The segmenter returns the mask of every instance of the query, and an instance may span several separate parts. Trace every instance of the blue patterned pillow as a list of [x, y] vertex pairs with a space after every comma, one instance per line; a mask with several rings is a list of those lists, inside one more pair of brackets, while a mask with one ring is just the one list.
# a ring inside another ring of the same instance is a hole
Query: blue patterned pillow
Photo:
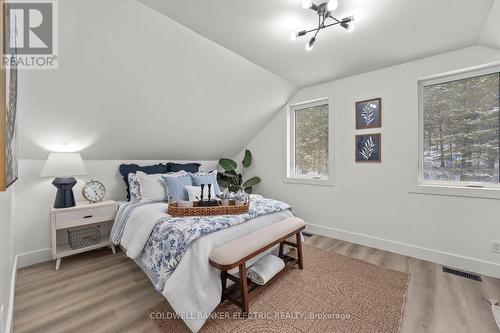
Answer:
[[140, 188], [140, 183], [136, 174], [137, 173], [130, 173], [128, 174], [128, 178], [130, 197], [130, 201], [140, 201], [142, 197], [141, 195]]
[[182, 200], [186, 201], [190, 200], [186, 189], [184, 188], [187, 186], [192, 186], [192, 180], [190, 174], [185, 174], [183, 175], [163, 175], [161, 176], [165, 184], [167, 191], [168, 198], [176, 201]]
[[194, 186], [199, 186], [203, 184], [212, 184], [212, 186], [216, 195], [220, 195], [222, 192], [219, 187], [217, 181], [217, 170], [215, 170], [208, 173], [206, 172], [199, 172], [191, 174], [192, 181]]

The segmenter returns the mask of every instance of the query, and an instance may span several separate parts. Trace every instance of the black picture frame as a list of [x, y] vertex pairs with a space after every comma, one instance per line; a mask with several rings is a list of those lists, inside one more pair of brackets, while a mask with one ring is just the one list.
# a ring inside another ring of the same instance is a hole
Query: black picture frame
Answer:
[[381, 136], [380, 132], [375, 134], [363, 134], [355, 136], [355, 162], [362, 163], [381, 163]]
[[359, 101], [355, 103], [356, 122], [356, 129], [363, 129], [380, 128], [382, 125], [382, 98], [373, 98], [367, 100]]

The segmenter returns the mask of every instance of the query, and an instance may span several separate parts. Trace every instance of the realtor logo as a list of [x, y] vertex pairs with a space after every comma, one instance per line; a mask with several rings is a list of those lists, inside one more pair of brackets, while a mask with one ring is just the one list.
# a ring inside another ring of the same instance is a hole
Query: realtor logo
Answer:
[[25, 69], [33, 68], [40, 69], [57, 69], [57, 2], [50, 0], [44, 0], [42, 1], [32, 0], [30, 1], [16, 1], [4, 3], [5, 16], [6, 22], [6, 32], [4, 35], [4, 49], [2, 62], [2, 66], [7, 67], [15, 67]]

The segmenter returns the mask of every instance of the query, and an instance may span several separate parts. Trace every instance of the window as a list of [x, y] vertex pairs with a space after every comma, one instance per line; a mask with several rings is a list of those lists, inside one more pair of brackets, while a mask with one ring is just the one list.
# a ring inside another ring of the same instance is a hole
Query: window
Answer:
[[488, 187], [498, 187], [499, 182], [500, 154], [500, 133], [499, 129], [500, 119], [500, 77], [499, 68], [485, 70], [421, 82], [420, 86], [421, 132], [420, 178], [422, 183], [444, 185], [454, 185]]
[[294, 105], [290, 107], [287, 119], [288, 127], [288, 133], [287, 180], [317, 184], [331, 184], [330, 165], [330, 157], [329, 122], [330, 120], [328, 100], [322, 98], [322, 100]]

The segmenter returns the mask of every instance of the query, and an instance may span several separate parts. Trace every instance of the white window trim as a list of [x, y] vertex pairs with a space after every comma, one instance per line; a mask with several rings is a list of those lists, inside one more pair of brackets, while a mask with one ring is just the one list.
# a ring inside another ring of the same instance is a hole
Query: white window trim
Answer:
[[[285, 155], [284, 158], [284, 169], [283, 182], [288, 183], [327, 186], [334, 186], [334, 175], [333, 128], [333, 117], [332, 106], [328, 98], [318, 98], [320, 99], [311, 100], [287, 105], [286, 116], [286, 138], [284, 148]], [[292, 126], [295, 120], [294, 113], [296, 109], [322, 105], [324, 104], [328, 104], [328, 179], [323, 179], [307, 177], [298, 177], [291, 174], [294, 166], [295, 160], [294, 144], [293, 143], [295, 126]]]
[[484, 75], [500, 72], [500, 62], [492, 63], [473, 67], [457, 71], [436, 75], [429, 77], [418, 79], [418, 157], [417, 180], [416, 186], [409, 193], [415, 193], [451, 196], [457, 196], [481, 198], [500, 199], [500, 183], [470, 182], [436, 181], [425, 180], [423, 174], [423, 158], [424, 152], [423, 141], [424, 137], [423, 98], [423, 88], [427, 86]]

